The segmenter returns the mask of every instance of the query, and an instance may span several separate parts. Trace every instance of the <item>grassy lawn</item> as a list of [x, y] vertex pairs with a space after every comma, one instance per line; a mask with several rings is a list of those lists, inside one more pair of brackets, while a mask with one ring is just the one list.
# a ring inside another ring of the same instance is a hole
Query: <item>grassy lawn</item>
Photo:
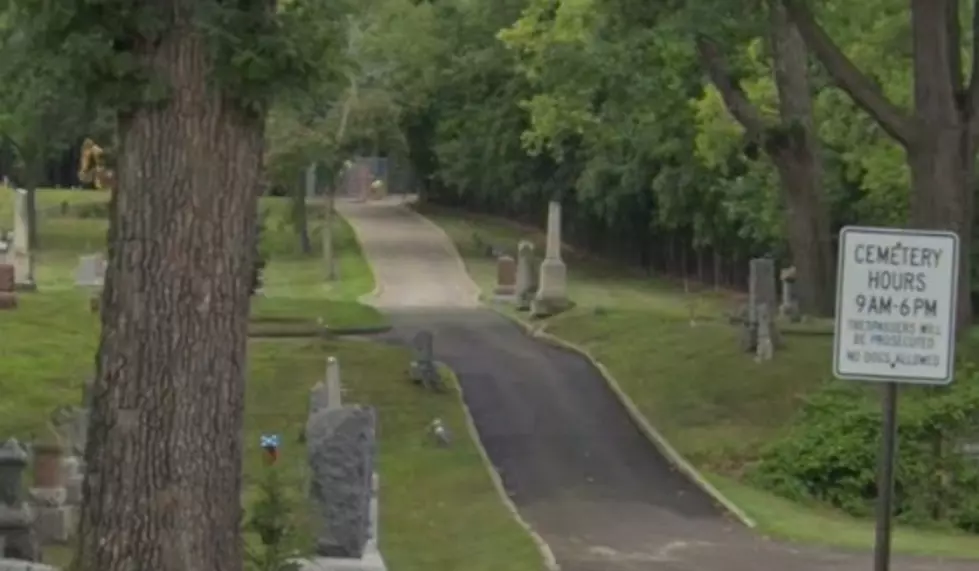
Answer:
[[[305, 522], [306, 452], [297, 437], [305, 423], [309, 390], [322, 376], [327, 355], [340, 358], [347, 400], [375, 405], [379, 414], [379, 471], [381, 475], [381, 547], [392, 571], [535, 571], [545, 568], [535, 546], [500, 501], [475, 445], [468, 435], [457, 392], [437, 395], [421, 391], [407, 379], [408, 350], [357, 340], [312, 337], [303, 339], [253, 339], [250, 344], [245, 423], [245, 506], [251, 505], [264, 468], [259, 447], [261, 434], [278, 433], [283, 442], [282, 457], [276, 467], [297, 513], [297, 523]], [[80, 218], [80, 209], [98, 210], [105, 196], [94, 193], [45, 191], [39, 195], [42, 211], [38, 268], [39, 293], [20, 295], [20, 308], [0, 315], [0, 438], [15, 436], [25, 440], [42, 431], [50, 412], [59, 405], [78, 403], [83, 382], [93, 372], [99, 319], [88, 310], [87, 293], [73, 288], [74, 268], [79, 254], [101, 249], [106, 221], [97, 217]], [[355, 303], [356, 297], [370, 291], [374, 283], [348, 226], [338, 223], [335, 238], [342, 281], [323, 286], [320, 262], [296, 254], [290, 229], [280, 221], [287, 206], [274, 200], [262, 202], [270, 212], [263, 245], [272, 258], [266, 273], [265, 296], [253, 305], [254, 323], [296, 323], [320, 316], [329, 325], [357, 326], [384, 324], [378, 312]], [[450, 448], [435, 447], [426, 436], [426, 425], [440, 416], [457, 438]], [[64, 566], [70, 561], [71, 548], [52, 548], [46, 555], [50, 563]], [[11, 219], [9, 194], [0, 195], [0, 220]], [[62, 215], [60, 203], [69, 199], [69, 215]]]
[[[377, 310], [356, 302], [358, 297], [371, 291], [374, 286], [373, 277], [350, 226], [338, 216], [332, 232], [339, 280], [327, 284], [321, 252], [322, 213], [318, 209], [310, 210], [310, 237], [313, 250], [309, 255], [302, 254], [290, 221], [290, 203], [283, 198], [262, 198], [260, 208], [266, 221], [262, 239], [262, 249], [269, 259], [264, 274], [264, 293], [253, 298], [253, 334], [260, 335], [305, 334], [323, 326], [335, 330], [384, 327], [387, 321]], [[107, 193], [97, 192], [43, 190], [38, 192], [39, 249], [37, 253], [36, 278], [40, 287], [46, 291], [74, 289], [74, 272], [80, 255], [104, 250], [107, 227], [106, 212]], [[13, 194], [7, 190], [0, 193], [0, 228], [12, 228]]]
[[[573, 310], [545, 321], [547, 332], [584, 347], [605, 364], [642, 412], [674, 446], [759, 523], [761, 531], [780, 538], [868, 549], [873, 543], [873, 523], [816, 507], [798, 505], [740, 483], [743, 467], [758, 455], [760, 448], [781, 435], [806, 394], [831, 380], [831, 327], [819, 321], [784, 328], [786, 345], [772, 362], [760, 364], [739, 350], [738, 329], [728, 324], [725, 312], [735, 308], [740, 295], [689, 287], [672, 281], [653, 279], [567, 249], [563, 252], [569, 273], [569, 295], [576, 304]], [[495, 262], [478, 244], [486, 242], [514, 253], [519, 239], [534, 241], [539, 255], [543, 253], [544, 233], [502, 221], [428, 208], [422, 211], [447, 232], [464, 258], [472, 276], [486, 294], [491, 292], [495, 278]], [[979, 537], [903, 528], [895, 537], [895, 549], [915, 553], [979, 558]], [[526, 318], [506, 307], [504, 312]], [[696, 316], [696, 327], [690, 324], [691, 315]]]

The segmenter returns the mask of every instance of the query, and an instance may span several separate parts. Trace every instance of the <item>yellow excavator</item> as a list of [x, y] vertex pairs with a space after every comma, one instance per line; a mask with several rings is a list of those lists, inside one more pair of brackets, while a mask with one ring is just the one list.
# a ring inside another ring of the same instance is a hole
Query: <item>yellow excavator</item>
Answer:
[[115, 182], [115, 172], [105, 166], [106, 153], [103, 148], [98, 145], [91, 139], [87, 137], [82, 145], [78, 176], [81, 182], [85, 184], [91, 184], [98, 190], [110, 190], [114, 188]]

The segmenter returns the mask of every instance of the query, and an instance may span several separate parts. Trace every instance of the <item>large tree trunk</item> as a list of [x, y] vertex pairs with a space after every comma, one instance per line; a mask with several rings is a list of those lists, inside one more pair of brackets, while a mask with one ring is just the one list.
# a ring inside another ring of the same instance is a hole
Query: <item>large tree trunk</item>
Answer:
[[[973, 42], [973, 70], [968, 86], [963, 81], [960, 38], [959, 4], [958, 0], [910, 0], [913, 48], [914, 110], [910, 112], [892, 103], [874, 82], [859, 70], [818, 24], [805, 3], [800, 0], [782, 0], [809, 47], [824, 65], [840, 87], [848, 93], [856, 103], [875, 119], [882, 129], [906, 149], [912, 177], [910, 222], [913, 227], [954, 231], [960, 236], [960, 261], [957, 303], [957, 333], [961, 336], [967, 331], [972, 319], [971, 274], [972, 227], [974, 206], [973, 185], [976, 144], [979, 133], [979, 42]], [[974, 15], [972, 36], [979, 37], [979, 15]]]
[[808, 56], [805, 44], [798, 30], [789, 20], [783, 6], [778, 2], [772, 2], [770, 12], [775, 81], [779, 97], [782, 136], [779, 145], [767, 145], [779, 173], [787, 216], [787, 234], [793, 262], [796, 268], [796, 287], [800, 308], [806, 313], [822, 316], [831, 316], [835, 309], [835, 285], [829, 216], [823, 188], [823, 171], [819, 141], [813, 126], [813, 106], [808, 73]]
[[813, 126], [813, 107], [808, 76], [806, 47], [797, 29], [789, 21], [782, 5], [776, 2], [770, 4], [772, 44], [775, 81], [779, 96], [779, 118], [767, 117], [752, 103], [728, 70], [719, 49], [707, 38], [698, 39], [698, 49], [703, 63], [732, 116], [743, 126], [749, 138], [764, 142], [764, 147], [779, 173], [783, 201], [788, 215], [787, 228], [789, 245], [797, 272], [797, 289], [800, 307], [806, 313], [823, 316], [832, 315], [834, 308], [835, 288], [832, 247], [828, 213], [823, 190], [823, 173], [819, 142]]
[[960, 237], [959, 284], [957, 295], [957, 321], [961, 335], [971, 323], [971, 255], [974, 194], [973, 186], [975, 154], [974, 136], [970, 132], [970, 114], [977, 110], [962, 109], [962, 77], [958, 28], [958, 19], [949, 12], [957, 9], [957, 3], [949, 0], [913, 0], [912, 5], [912, 32], [915, 48], [913, 57], [915, 114], [918, 118], [916, 134], [907, 144], [908, 163], [911, 171], [910, 224], [916, 228], [952, 230]]
[[119, 120], [118, 188], [113, 193], [109, 238], [109, 265], [103, 298], [101, 342], [98, 353], [92, 418], [85, 458], [87, 466], [77, 562], [83, 571], [241, 571], [243, 563], [240, 529], [243, 408], [250, 274], [263, 145], [262, 118], [244, 114], [213, 87], [209, 48], [192, 21], [194, 9], [188, 0], [170, 0], [162, 12], [175, 15], [160, 43], [138, 46], [137, 56], [148, 69], [171, 83], [171, 100], [156, 106], [145, 106]]

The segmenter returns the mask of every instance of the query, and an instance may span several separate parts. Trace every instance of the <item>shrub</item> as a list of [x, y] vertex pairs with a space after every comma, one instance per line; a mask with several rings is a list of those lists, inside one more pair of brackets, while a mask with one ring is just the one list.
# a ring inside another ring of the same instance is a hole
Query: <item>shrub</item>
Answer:
[[[768, 447], [748, 476], [754, 483], [794, 500], [823, 502], [857, 516], [872, 515], [877, 493], [876, 479], [881, 435], [882, 413], [876, 390], [856, 383], [832, 382], [807, 400], [788, 434]], [[972, 366], [964, 366], [952, 388], [903, 388], [899, 401], [899, 431], [898, 457], [895, 472], [895, 512], [899, 520], [912, 523], [935, 522], [949, 523], [967, 531], [979, 531], [979, 498], [974, 493], [979, 487], [979, 462], [962, 454], [961, 445], [967, 437], [979, 437], [979, 377]]]

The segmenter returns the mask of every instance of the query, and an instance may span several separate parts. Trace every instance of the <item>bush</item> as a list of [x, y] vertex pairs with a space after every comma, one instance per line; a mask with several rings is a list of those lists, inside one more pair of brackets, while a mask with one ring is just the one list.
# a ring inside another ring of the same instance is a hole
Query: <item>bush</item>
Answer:
[[279, 478], [276, 465], [266, 466], [264, 477], [260, 485], [260, 496], [252, 508], [246, 526], [246, 531], [257, 536], [261, 547], [257, 549], [249, 549], [247, 567], [251, 571], [296, 571], [300, 566], [291, 559], [297, 555], [293, 544], [295, 540], [294, 529], [291, 520], [293, 507], [286, 496], [283, 482]]
[[[833, 382], [808, 399], [788, 434], [767, 448], [748, 476], [755, 484], [797, 501], [816, 500], [858, 516], [872, 515], [877, 494], [876, 478], [881, 435], [882, 414], [877, 392], [857, 384]], [[895, 473], [895, 512], [898, 519], [910, 523], [941, 522], [969, 531], [979, 532], [979, 499], [974, 492], [979, 486], [979, 461], [962, 453], [961, 446], [966, 438], [979, 438], [979, 378], [974, 367], [965, 366], [951, 388], [904, 388], [899, 399], [899, 433], [898, 458]]]

